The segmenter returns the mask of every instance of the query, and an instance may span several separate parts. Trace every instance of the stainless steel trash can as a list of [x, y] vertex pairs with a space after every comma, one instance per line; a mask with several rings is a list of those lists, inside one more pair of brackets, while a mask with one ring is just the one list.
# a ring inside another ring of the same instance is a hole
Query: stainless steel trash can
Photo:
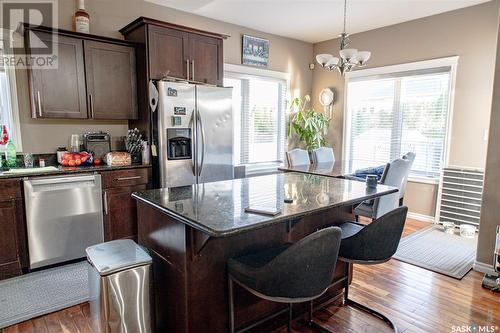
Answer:
[[115, 333], [128, 333], [132, 332], [143, 333], [152, 332], [151, 321], [151, 312], [150, 308], [151, 298], [150, 292], [152, 275], [151, 271], [152, 259], [144, 250], [131, 240], [116, 240], [92, 246], [86, 249], [88, 261], [91, 267], [89, 269], [90, 308], [93, 326], [96, 332]]

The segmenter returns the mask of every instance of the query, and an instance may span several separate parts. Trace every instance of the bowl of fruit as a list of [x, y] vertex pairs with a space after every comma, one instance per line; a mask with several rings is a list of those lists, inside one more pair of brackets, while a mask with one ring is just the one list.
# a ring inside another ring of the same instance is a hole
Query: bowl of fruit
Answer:
[[89, 166], [93, 164], [93, 159], [92, 154], [85, 152], [74, 153], [72, 152], [67, 152], [62, 155], [62, 157], [59, 163], [63, 166], [68, 167]]

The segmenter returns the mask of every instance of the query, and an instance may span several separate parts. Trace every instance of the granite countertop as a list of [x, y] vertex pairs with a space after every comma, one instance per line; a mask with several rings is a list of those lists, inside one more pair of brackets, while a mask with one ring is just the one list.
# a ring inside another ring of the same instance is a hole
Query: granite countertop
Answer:
[[[166, 214], [203, 232], [215, 237], [227, 236], [255, 229], [294, 218], [298, 218], [321, 210], [356, 203], [384, 195], [391, 194], [397, 196], [397, 188], [381, 185], [374, 189], [368, 189], [364, 183], [360, 182], [324, 176], [292, 172], [194, 185], [180, 187], [166, 188], [133, 193], [133, 197], [162, 211]], [[270, 216], [245, 212], [245, 208], [250, 205], [275, 205], [281, 209], [281, 213], [275, 216]], [[293, 204], [284, 203], [285, 198], [293, 198]]]
[[289, 171], [296, 172], [328, 176], [333, 177], [339, 177], [343, 175], [342, 170], [343, 161], [336, 161], [333, 163], [324, 163], [314, 164], [299, 166], [291, 167], [293, 166], [286, 166], [278, 168], [280, 171], [291, 172]]
[[131, 164], [133, 165], [121, 166], [106, 166], [108, 165], [90, 166], [70, 167], [56, 166], [57, 170], [51, 171], [32, 172], [20, 173], [10, 173], [6, 174], [0, 171], [0, 180], [3, 179], [15, 178], [28, 177], [49, 176], [53, 175], [66, 174], [80, 173], [91, 172], [99, 172], [115, 170], [127, 169], [142, 168], [147, 168], [151, 165]]

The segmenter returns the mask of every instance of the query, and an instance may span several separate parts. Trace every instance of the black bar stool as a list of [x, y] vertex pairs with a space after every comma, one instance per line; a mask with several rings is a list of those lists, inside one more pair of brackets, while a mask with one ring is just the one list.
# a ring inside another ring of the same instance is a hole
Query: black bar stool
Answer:
[[[349, 263], [367, 265], [383, 263], [391, 259], [397, 249], [403, 230], [408, 209], [404, 206], [396, 209], [382, 216], [365, 226], [361, 224], [353, 222], [347, 222], [339, 226], [342, 230], [342, 239], [339, 254], [339, 260]], [[362, 311], [377, 317], [385, 322], [397, 333], [397, 328], [394, 322], [383, 314], [362, 304], [356, 302], [348, 298], [349, 292], [349, 282], [351, 273], [349, 269], [349, 265], [346, 265], [346, 274], [344, 292], [344, 304], [352, 306]]]
[[[234, 320], [233, 283], [235, 282], [257, 297], [274, 302], [288, 303], [289, 318], [288, 323], [288, 332], [291, 332], [292, 308], [292, 303], [310, 302], [309, 324], [323, 332], [330, 332], [312, 321], [312, 300], [318, 298], [329, 288], [338, 257], [341, 238], [341, 229], [337, 227], [330, 227], [318, 231], [300, 240], [294, 244], [287, 244], [236, 258], [229, 259], [228, 264], [229, 307], [230, 325], [230, 332], [235, 333]], [[243, 332], [275, 316], [270, 316], [244, 328], [240, 328], [237, 332]]]

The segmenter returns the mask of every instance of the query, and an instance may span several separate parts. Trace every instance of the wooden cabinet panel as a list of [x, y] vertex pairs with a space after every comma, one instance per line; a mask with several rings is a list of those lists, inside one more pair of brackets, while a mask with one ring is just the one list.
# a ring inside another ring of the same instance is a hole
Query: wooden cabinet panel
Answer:
[[12, 262], [17, 261], [18, 257], [17, 243], [16, 241], [17, 237], [16, 226], [16, 200], [14, 199], [8, 200], [0, 201], [0, 235], [2, 235], [0, 238], [0, 265]]
[[24, 212], [22, 198], [5, 200], [3, 196], [0, 200], [0, 280], [20, 275], [22, 274], [22, 269], [27, 267], [28, 263], [27, 256], [27, 251], [25, 231]]
[[159, 80], [166, 75], [183, 79], [188, 79], [187, 73], [188, 45], [188, 33], [172, 29], [154, 26], [148, 26], [149, 73], [150, 78]]
[[[58, 67], [55, 69], [38, 69], [34, 68], [30, 70], [31, 90], [31, 106], [33, 118], [87, 118], [87, 111], [83, 48], [83, 42], [81, 39], [64, 36], [58, 36], [57, 43], [55, 44], [58, 49]], [[51, 35], [46, 33], [37, 33], [42, 41], [52, 41]]]
[[191, 80], [197, 82], [219, 85], [223, 85], [223, 65], [222, 40], [220, 39], [194, 34], [190, 34], [189, 39], [189, 58], [191, 62]]
[[117, 239], [128, 238], [137, 239], [137, 207], [136, 200], [131, 197], [131, 194], [136, 191], [142, 191], [147, 189], [147, 185], [139, 185], [132, 187], [125, 187], [108, 189], [104, 191], [104, 195], [105, 233], [105, 240], [108, 241]]
[[109, 188], [131, 186], [146, 184], [150, 183], [150, 168], [139, 168], [135, 169], [128, 169], [112, 171], [102, 173], [103, 188]]
[[137, 94], [135, 60], [135, 50], [133, 47], [94, 41], [90, 41], [84, 40], [85, 62], [85, 68], [87, 83], [87, 91], [90, 117], [96, 119], [137, 119]]

